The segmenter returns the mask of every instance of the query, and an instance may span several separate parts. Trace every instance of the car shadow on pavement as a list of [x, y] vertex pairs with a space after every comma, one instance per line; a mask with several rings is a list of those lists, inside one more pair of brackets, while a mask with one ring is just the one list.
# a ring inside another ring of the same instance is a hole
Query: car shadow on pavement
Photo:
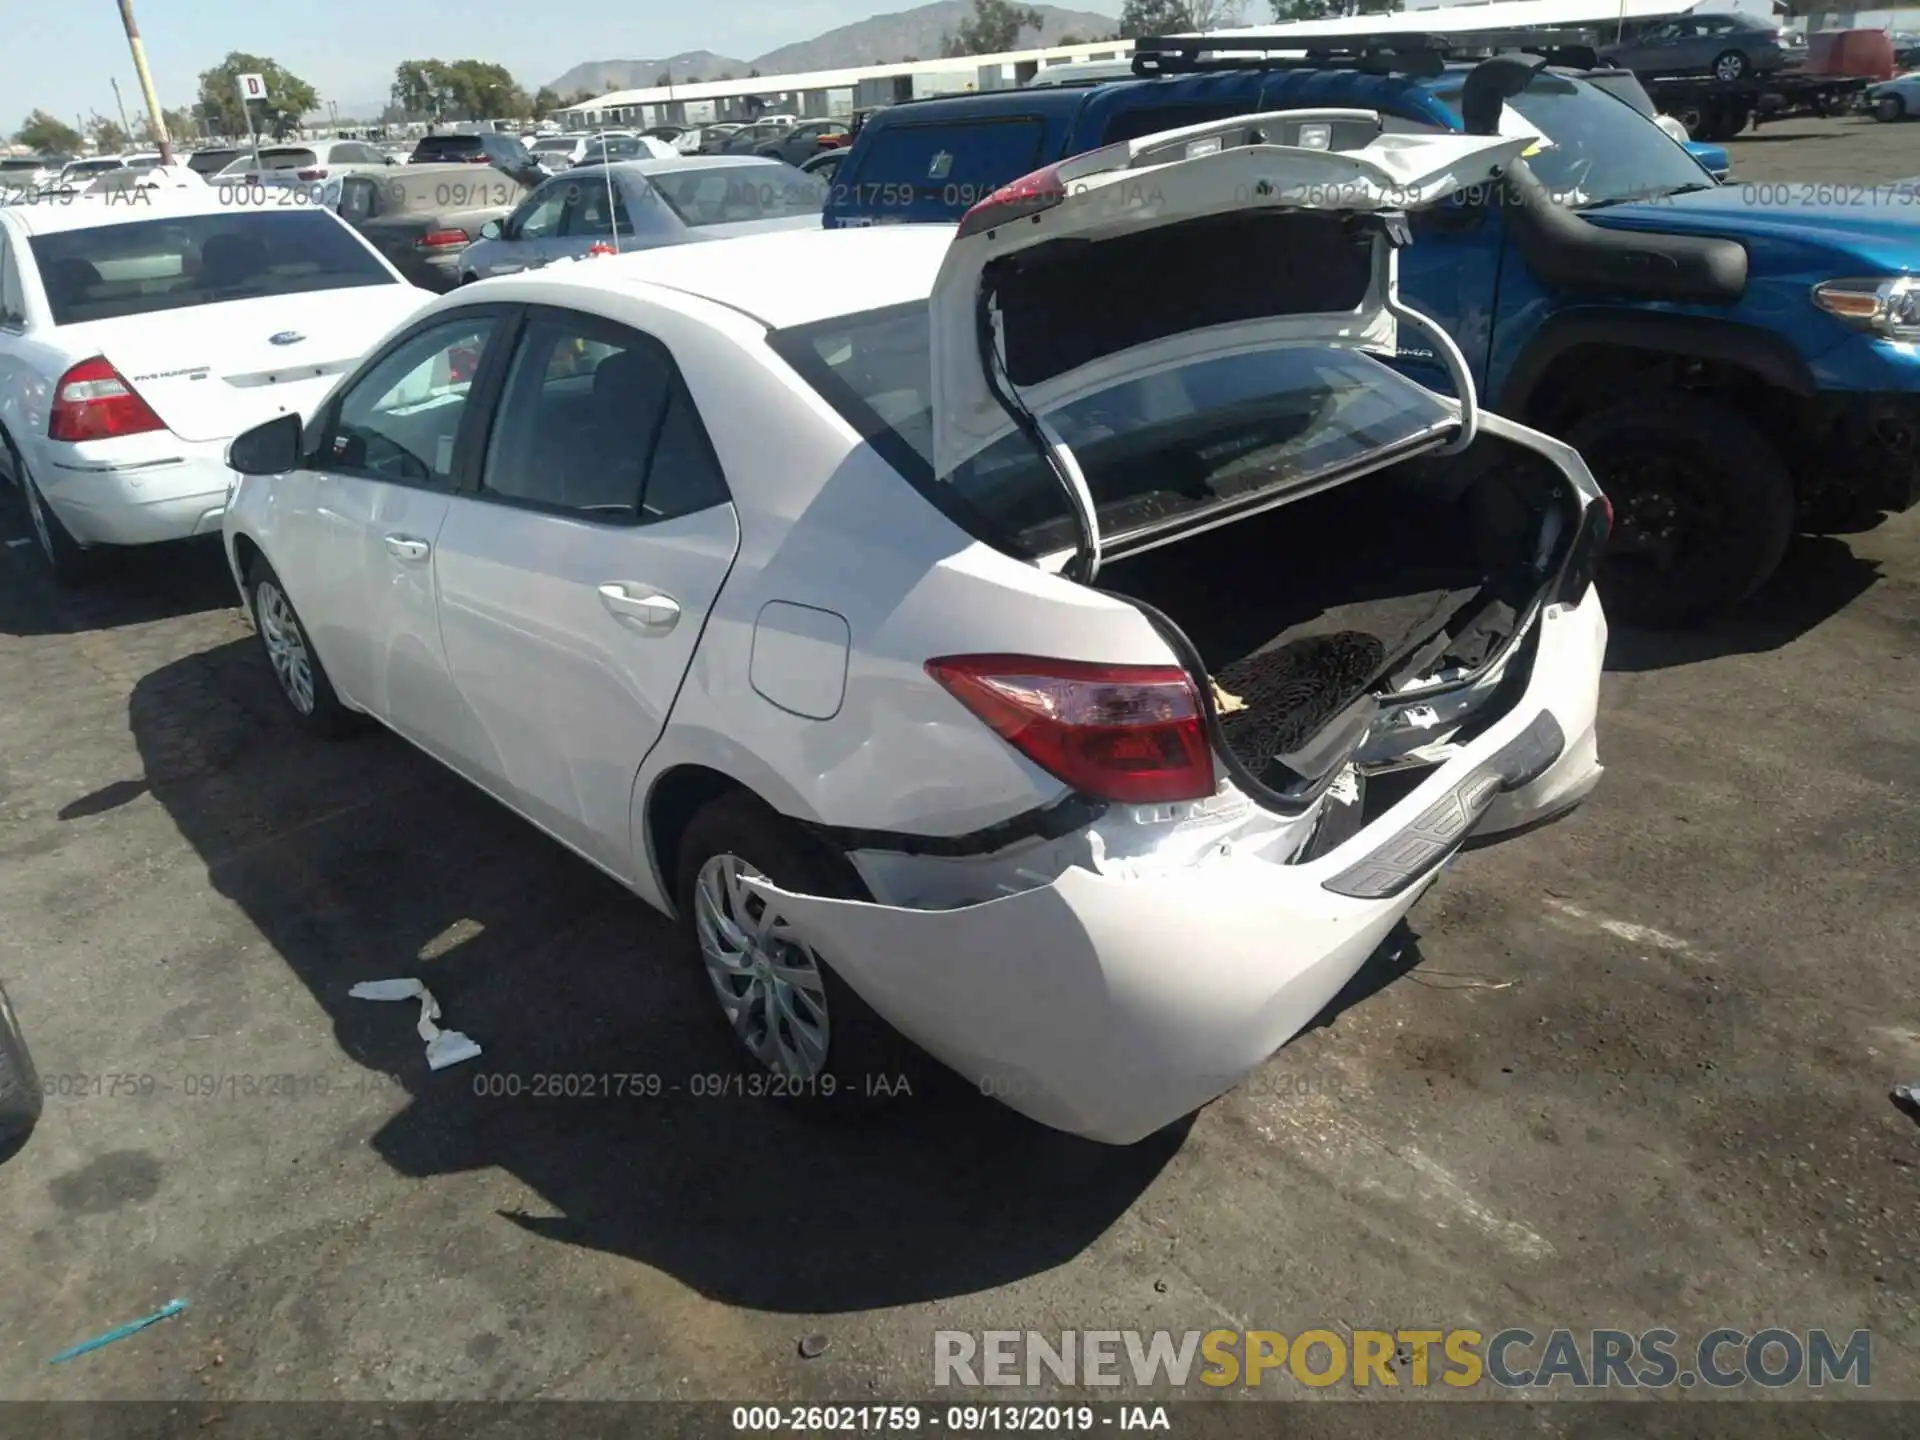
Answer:
[[[115, 552], [111, 564], [96, 580], [70, 589], [57, 588], [36, 548], [9, 545], [2, 562], [26, 573], [25, 582], [0, 585], [0, 633], [27, 636], [111, 629], [237, 606], [238, 596], [218, 536], [126, 549]], [[25, 520], [12, 526], [25, 534]]]
[[[395, 1076], [406, 1103], [368, 1142], [401, 1175], [425, 1177], [497, 1167], [529, 1186], [552, 1214], [501, 1217], [541, 1236], [642, 1261], [717, 1301], [773, 1312], [837, 1313], [975, 1292], [1063, 1264], [1099, 1237], [1151, 1182], [1185, 1139], [1182, 1123], [1129, 1150], [1100, 1146], [1042, 1129], [953, 1082], [803, 1113], [729, 1090], [727, 1041], [673, 928], [616, 884], [396, 738], [377, 731], [332, 744], [309, 739], [286, 718], [253, 644], [234, 640], [144, 676], [130, 698], [130, 721], [152, 792], [205, 864], [212, 887], [238, 906], [324, 1010], [347, 1057], [370, 1073]], [[483, 1055], [435, 1074], [426, 1068], [413, 1005], [369, 1003], [347, 993], [360, 980], [418, 976], [442, 1004], [444, 1025], [475, 1038]]]
[[1795, 537], [1774, 576], [1732, 615], [1698, 629], [1669, 631], [1640, 630], [1617, 623], [1612, 625], [1605, 665], [1610, 672], [1641, 672], [1681, 666], [1728, 655], [1765, 653], [1793, 642], [1845, 609], [1880, 580], [1879, 562], [1858, 556], [1844, 540], [1832, 535], [1803, 535]]

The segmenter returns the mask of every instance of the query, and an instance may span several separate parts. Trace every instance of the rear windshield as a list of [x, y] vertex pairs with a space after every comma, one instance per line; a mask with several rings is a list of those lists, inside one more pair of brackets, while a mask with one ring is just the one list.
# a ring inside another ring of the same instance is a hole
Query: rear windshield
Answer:
[[299, 147], [263, 148], [260, 152], [260, 169], [265, 170], [276, 170], [310, 168], [318, 165], [318, 156], [313, 150]]
[[900, 206], [931, 205], [956, 213], [970, 207], [1010, 180], [1029, 173], [1045, 162], [1042, 152], [1046, 131], [1041, 119], [1029, 117], [1014, 117], [953, 124], [889, 125], [875, 129], [868, 139], [860, 167], [845, 195], [854, 210], [880, 212]]
[[311, 210], [260, 209], [165, 218], [52, 232], [29, 240], [56, 324], [81, 323], [239, 299], [399, 283], [343, 225], [329, 214]]
[[204, 176], [215, 174], [241, 156], [242, 152], [237, 149], [224, 149], [222, 150], [204, 150], [193, 153], [187, 160], [188, 167], [195, 172]]
[[73, 162], [64, 168], [63, 174], [82, 175], [98, 174], [110, 170], [122, 168], [122, 162], [116, 157]]
[[419, 141], [412, 158], [417, 162], [421, 162], [439, 159], [457, 159], [483, 153], [484, 149], [482, 138], [477, 135], [426, 136]]
[[[1303, 482], [1376, 456], [1409, 450], [1453, 427], [1458, 416], [1445, 402], [1371, 357], [1354, 350], [1293, 347], [1206, 358], [1130, 380], [1058, 408], [1045, 417], [1074, 450], [1095, 500], [1102, 534], [1110, 541], [1181, 515]], [[932, 398], [927, 307], [914, 304], [775, 333], [774, 347], [920, 491], [977, 537], [1029, 559], [1071, 547], [1077, 537], [1066, 493], [1023, 433], [1007, 436], [942, 483], [932, 473]]]
[[702, 226], [820, 215], [828, 194], [828, 186], [819, 179], [783, 162], [771, 162], [701, 167], [690, 166], [654, 172], [647, 177], [671, 210], [687, 225]]
[[535, 141], [531, 147], [534, 151], [544, 153], [551, 152], [570, 151], [578, 142], [572, 138], [543, 138]]
[[0, 158], [0, 173], [28, 171], [35, 171], [45, 167], [45, 162], [38, 159]]

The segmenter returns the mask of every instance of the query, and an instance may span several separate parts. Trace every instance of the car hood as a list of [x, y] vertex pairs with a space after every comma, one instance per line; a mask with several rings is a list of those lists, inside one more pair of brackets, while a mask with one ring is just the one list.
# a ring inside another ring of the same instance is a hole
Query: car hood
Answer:
[[1920, 192], [1909, 184], [1816, 184], [1784, 181], [1731, 185], [1584, 212], [1586, 218], [1601, 226], [1670, 233], [1699, 234], [1822, 248], [1847, 257], [1873, 273], [1920, 270], [1920, 228], [1914, 225], [1914, 203]]

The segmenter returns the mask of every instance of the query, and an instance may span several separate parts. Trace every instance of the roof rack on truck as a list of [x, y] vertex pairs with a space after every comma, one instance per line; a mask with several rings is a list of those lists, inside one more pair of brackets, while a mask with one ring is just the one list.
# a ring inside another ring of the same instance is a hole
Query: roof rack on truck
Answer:
[[1256, 69], [1349, 68], [1365, 72], [1429, 78], [1440, 74], [1447, 63], [1511, 50], [1541, 56], [1554, 64], [1586, 69], [1599, 68], [1596, 35], [1591, 30], [1535, 28], [1454, 32], [1364, 33], [1289, 37], [1282, 28], [1256, 36], [1190, 35], [1139, 38], [1135, 43], [1133, 72], [1142, 77]]

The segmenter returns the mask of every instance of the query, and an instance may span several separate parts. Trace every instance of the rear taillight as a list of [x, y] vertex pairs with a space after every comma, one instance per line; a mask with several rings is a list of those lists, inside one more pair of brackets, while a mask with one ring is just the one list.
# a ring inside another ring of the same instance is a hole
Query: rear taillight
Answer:
[[1604, 556], [1612, 530], [1613, 512], [1611, 502], [1603, 495], [1588, 506], [1578, 531], [1555, 597], [1558, 603], [1576, 606], [1583, 601], [1594, 580]]
[[995, 191], [969, 209], [962, 217], [956, 238], [961, 238], [1039, 214], [1064, 202], [1067, 192], [1057, 164], [1015, 180]]
[[975, 715], [1036, 764], [1086, 796], [1126, 803], [1159, 803], [1207, 798], [1215, 792], [1214, 770], [1199, 694], [1188, 673], [1176, 667], [1105, 665], [1013, 655], [975, 655], [927, 661], [925, 670]]
[[464, 230], [455, 228], [431, 231], [420, 237], [415, 243], [418, 248], [440, 248], [466, 245], [469, 241], [469, 236]]
[[296, 178], [301, 181], [317, 181], [326, 179], [329, 173], [328, 168], [324, 167], [297, 170]]
[[55, 441], [75, 442], [122, 437], [166, 429], [163, 422], [104, 357], [95, 357], [70, 368], [58, 381], [51, 410], [48, 434]]

